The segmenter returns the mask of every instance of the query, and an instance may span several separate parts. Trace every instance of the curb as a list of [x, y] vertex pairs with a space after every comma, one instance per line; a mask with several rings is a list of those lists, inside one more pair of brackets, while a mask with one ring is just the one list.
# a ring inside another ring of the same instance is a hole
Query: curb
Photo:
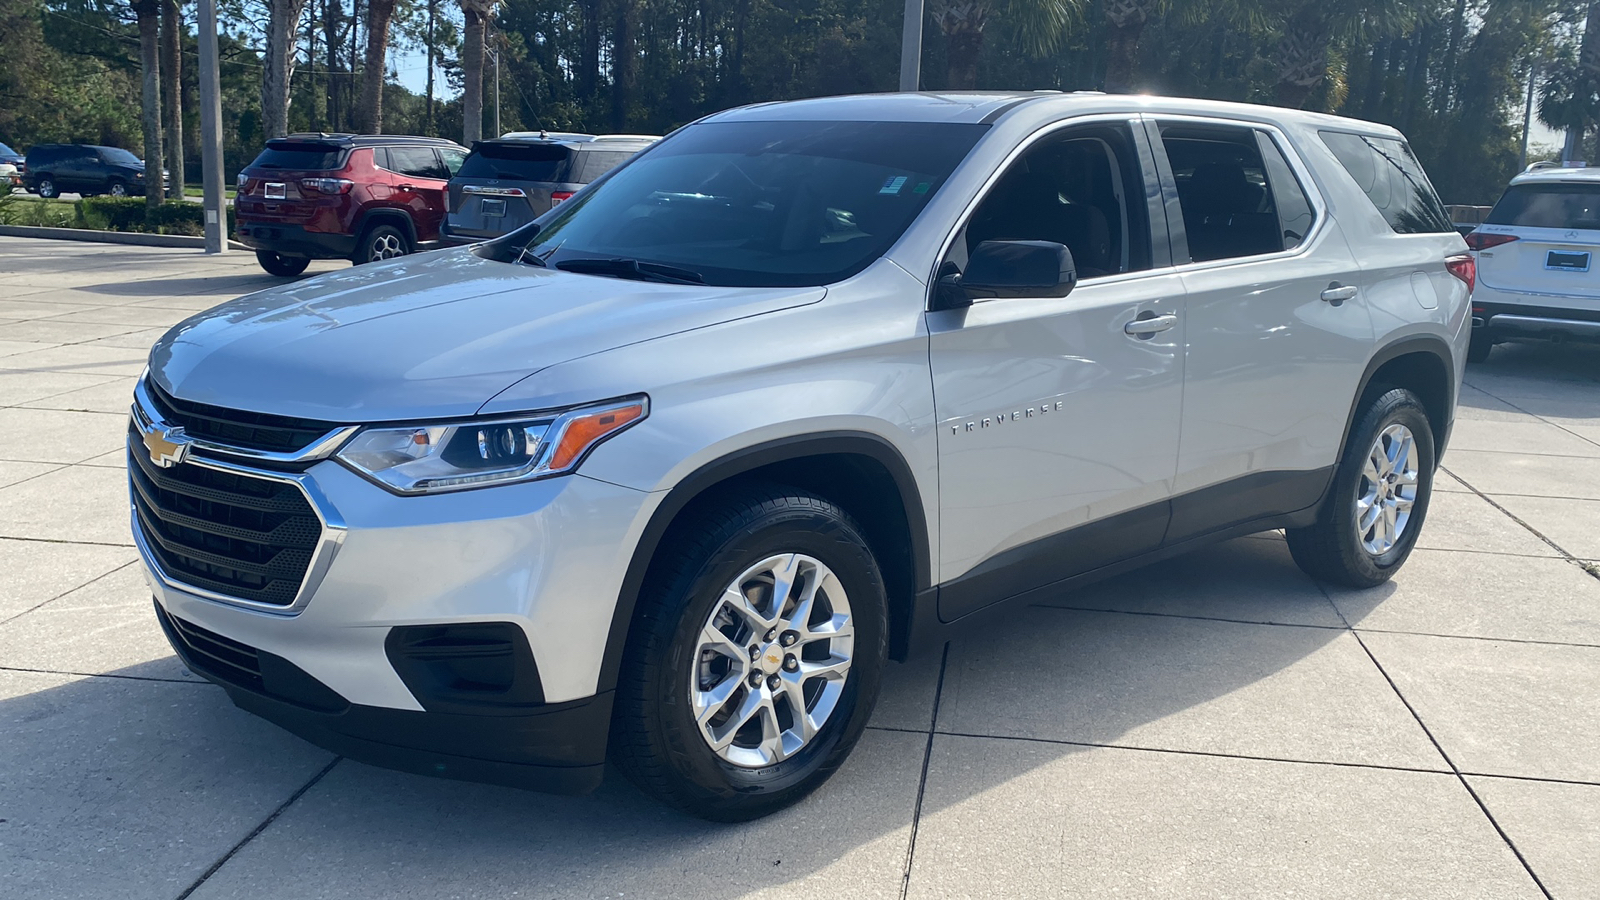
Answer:
[[[9, 237], [35, 238], [170, 248], [205, 249], [205, 238], [196, 236], [150, 234], [129, 232], [115, 232], [67, 228], [0, 225], [0, 236]], [[248, 250], [243, 244], [229, 239], [228, 248], [234, 250]]]

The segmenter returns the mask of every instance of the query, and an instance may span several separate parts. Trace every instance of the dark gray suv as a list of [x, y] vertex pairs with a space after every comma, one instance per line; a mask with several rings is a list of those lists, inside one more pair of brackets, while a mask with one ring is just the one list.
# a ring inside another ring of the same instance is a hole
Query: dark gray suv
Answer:
[[565, 133], [508, 133], [499, 139], [476, 142], [469, 157], [449, 184], [448, 212], [444, 235], [446, 242], [469, 243], [498, 237], [532, 221], [660, 138], [646, 135], [596, 135]]
[[[145, 190], [145, 163], [125, 149], [98, 145], [42, 144], [33, 146], [27, 153], [24, 180], [26, 188], [46, 198], [52, 198], [63, 192], [77, 192], [85, 196], [104, 194], [119, 196], [143, 194]], [[162, 175], [164, 188], [168, 173], [163, 169]]]

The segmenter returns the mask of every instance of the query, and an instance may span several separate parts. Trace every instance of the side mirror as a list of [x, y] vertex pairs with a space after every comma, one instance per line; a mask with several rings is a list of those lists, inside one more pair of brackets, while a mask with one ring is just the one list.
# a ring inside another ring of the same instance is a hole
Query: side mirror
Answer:
[[1074, 288], [1077, 280], [1075, 265], [1070, 250], [1060, 243], [1045, 241], [984, 241], [973, 250], [964, 273], [946, 272], [939, 279], [936, 294], [938, 308], [949, 309], [967, 306], [976, 298], [1001, 297], [1064, 297]]

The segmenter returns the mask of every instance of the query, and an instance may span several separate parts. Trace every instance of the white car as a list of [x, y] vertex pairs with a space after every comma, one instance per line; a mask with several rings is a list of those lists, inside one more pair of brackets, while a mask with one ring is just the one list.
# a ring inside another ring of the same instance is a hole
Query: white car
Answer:
[[1593, 267], [1600, 249], [1600, 169], [1562, 167], [1548, 162], [1534, 164], [1514, 178], [1481, 226], [1466, 238], [1477, 259], [1478, 280], [1473, 297], [1473, 329], [1469, 361], [1484, 362], [1495, 343], [1511, 340], [1600, 340], [1600, 276]]

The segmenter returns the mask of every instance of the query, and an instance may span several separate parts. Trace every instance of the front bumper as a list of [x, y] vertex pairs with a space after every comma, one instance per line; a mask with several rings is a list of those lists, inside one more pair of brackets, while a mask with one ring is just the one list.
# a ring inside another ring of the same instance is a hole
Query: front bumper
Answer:
[[348, 258], [355, 252], [357, 240], [356, 235], [309, 231], [303, 225], [269, 222], [246, 221], [238, 221], [235, 238], [252, 250], [269, 251], [285, 256], [318, 259], [335, 259]]
[[[323, 459], [295, 476], [329, 531], [339, 533], [307, 570], [300, 598], [278, 610], [197, 589], [164, 571], [135, 512], [133, 526], [161, 619], [175, 650], [192, 670], [222, 685], [236, 704], [341, 755], [407, 771], [558, 791], [587, 790], [601, 777], [612, 695], [599, 689], [600, 672], [623, 572], [654, 495], [575, 475], [451, 494], [410, 497], [392, 495], [333, 461]], [[489, 628], [513, 634], [527, 659], [504, 689], [476, 690], [406, 668], [398, 635]], [[136, 430], [130, 436], [129, 454], [147, 452]], [[232, 653], [255, 660], [243, 669], [227, 664]], [[192, 454], [181, 466], [219, 461]], [[251, 467], [228, 459], [229, 472], [249, 472]], [[284, 472], [261, 469], [258, 476], [283, 480]]]

